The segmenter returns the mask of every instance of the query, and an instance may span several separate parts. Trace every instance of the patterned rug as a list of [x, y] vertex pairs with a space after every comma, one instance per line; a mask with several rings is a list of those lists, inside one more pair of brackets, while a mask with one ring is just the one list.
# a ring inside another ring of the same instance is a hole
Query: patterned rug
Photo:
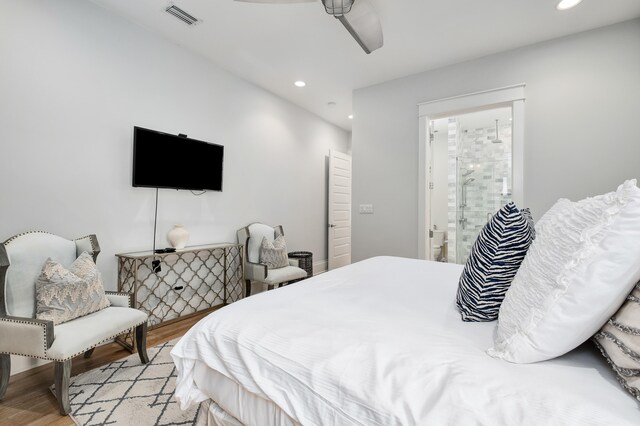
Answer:
[[176, 370], [169, 353], [177, 340], [148, 349], [149, 363], [145, 365], [141, 364], [137, 353], [131, 355], [126, 358], [71, 378], [69, 394], [71, 409], [71, 416], [75, 423], [82, 426], [111, 424], [143, 426], [150, 425], [195, 425], [199, 407], [193, 407], [185, 412], [181, 411], [173, 396], [175, 390]]

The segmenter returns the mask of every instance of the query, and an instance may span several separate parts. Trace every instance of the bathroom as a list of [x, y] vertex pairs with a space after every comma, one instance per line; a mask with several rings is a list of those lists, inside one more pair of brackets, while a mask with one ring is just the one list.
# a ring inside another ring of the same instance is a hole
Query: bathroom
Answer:
[[463, 264], [467, 259], [478, 234], [493, 214], [512, 199], [512, 107], [505, 106], [466, 113], [434, 120], [429, 123], [430, 153], [430, 207], [427, 212], [427, 219], [430, 226], [431, 260]]

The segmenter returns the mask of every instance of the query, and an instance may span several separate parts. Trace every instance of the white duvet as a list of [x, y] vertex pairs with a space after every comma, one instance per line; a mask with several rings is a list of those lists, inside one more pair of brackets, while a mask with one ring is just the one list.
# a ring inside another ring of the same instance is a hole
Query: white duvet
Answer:
[[377, 257], [327, 273], [284, 288], [250, 297], [219, 310], [201, 321], [182, 338], [172, 352], [178, 371], [176, 397], [183, 408], [209, 398], [194, 383], [194, 370], [196, 359], [239, 384], [244, 389], [273, 402], [294, 420], [306, 425], [637, 425], [640, 421], [639, 403], [626, 393], [615, 380], [613, 372], [590, 343], [558, 359], [530, 365], [518, 365], [491, 358], [485, 352], [491, 345], [495, 323], [463, 323], [453, 303], [462, 266], [391, 257]]

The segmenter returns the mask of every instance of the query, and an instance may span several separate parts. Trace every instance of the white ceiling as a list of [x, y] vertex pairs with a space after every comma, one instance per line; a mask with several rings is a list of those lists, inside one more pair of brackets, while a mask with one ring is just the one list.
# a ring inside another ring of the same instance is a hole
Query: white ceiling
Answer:
[[[555, 11], [556, 0], [371, 0], [380, 15], [384, 32], [385, 46], [367, 56], [337, 20], [326, 14], [321, 3], [283, 4], [256, 4], [224, 0], [173, 0], [175, 4], [204, 22], [191, 28], [162, 11], [171, 2], [155, 0], [91, 0], [211, 60], [222, 67], [302, 107], [347, 130], [352, 127], [350, 122], [352, 90], [423, 71], [610, 24], [640, 17], [640, 0], [585, 0], [575, 8], [564, 12]], [[293, 87], [294, 80], [304, 80], [308, 85], [304, 88]], [[334, 108], [329, 107], [327, 102], [337, 102]]]

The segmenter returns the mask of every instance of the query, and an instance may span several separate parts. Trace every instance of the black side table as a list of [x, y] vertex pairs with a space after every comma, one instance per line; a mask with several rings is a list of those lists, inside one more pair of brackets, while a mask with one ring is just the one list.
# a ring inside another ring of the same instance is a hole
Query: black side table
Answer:
[[313, 277], [313, 255], [311, 252], [303, 251], [296, 251], [288, 253], [288, 257], [292, 259], [297, 259], [299, 263], [299, 267], [307, 272], [307, 278]]

